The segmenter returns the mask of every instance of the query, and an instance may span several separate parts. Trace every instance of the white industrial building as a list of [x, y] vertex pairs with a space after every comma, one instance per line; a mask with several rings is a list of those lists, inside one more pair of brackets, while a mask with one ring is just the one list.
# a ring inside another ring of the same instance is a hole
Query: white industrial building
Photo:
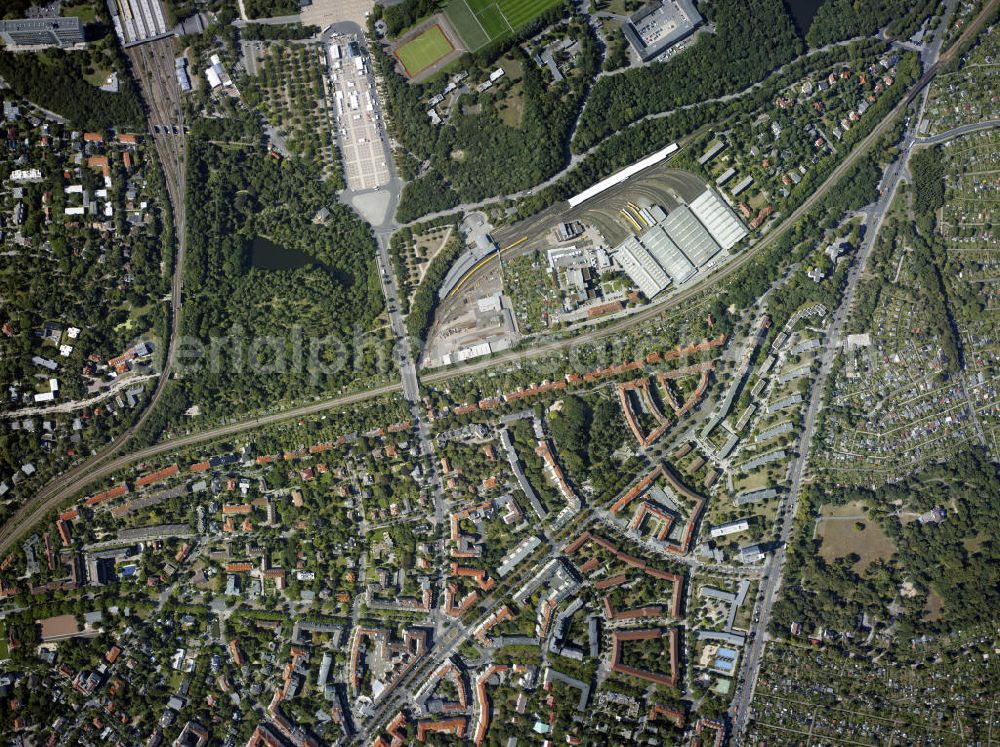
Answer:
[[642, 235], [641, 240], [643, 244], [675, 283], [683, 283], [696, 273], [697, 269], [694, 265], [671, 238], [662, 224], [654, 226]]
[[747, 231], [734, 212], [715, 191], [708, 189], [690, 204], [690, 209], [711, 235], [714, 240], [725, 250], [729, 249], [747, 235]]
[[211, 88], [214, 89], [223, 86], [231, 86], [232, 82], [219, 57], [216, 53], [210, 57], [211, 66], [205, 70], [205, 74]]
[[168, 30], [159, 0], [119, 0], [115, 2], [108, 0], [107, 5], [116, 33], [124, 45], [158, 38], [167, 34]]
[[732, 247], [746, 236], [747, 232], [740, 220], [724, 201], [712, 189], [708, 189], [689, 205], [682, 205], [665, 214], [659, 206], [638, 209], [646, 222], [652, 220], [656, 222], [639, 236], [629, 236], [616, 249], [617, 261], [647, 298], [652, 298], [672, 283], [684, 283], [719, 253]]
[[616, 248], [616, 256], [619, 263], [632, 280], [646, 297], [651, 299], [664, 290], [671, 282], [667, 274], [636, 236], [630, 236]]
[[670, 155], [677, 151], [678, 147], [676, 143], [672, 143], [665, 148], [610, 176], [578, 194], [568, 199], [569, 207], [574, 207], [616, 185], [625, 181], [634, 175], [664, 160]]
[[662, 225], [673, 240], [695, 266], [700, 268], [722, 249], [694, 214], [690, 207], [682, 205], [670, 212]]

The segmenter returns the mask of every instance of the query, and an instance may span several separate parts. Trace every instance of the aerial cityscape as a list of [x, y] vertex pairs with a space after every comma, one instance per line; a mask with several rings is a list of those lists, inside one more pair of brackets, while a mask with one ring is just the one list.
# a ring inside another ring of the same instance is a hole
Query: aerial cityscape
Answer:
[[1000, 0], [3, 0], [0, 13], [0, 745], [279, 747], [445, 745], [1000, 746]]

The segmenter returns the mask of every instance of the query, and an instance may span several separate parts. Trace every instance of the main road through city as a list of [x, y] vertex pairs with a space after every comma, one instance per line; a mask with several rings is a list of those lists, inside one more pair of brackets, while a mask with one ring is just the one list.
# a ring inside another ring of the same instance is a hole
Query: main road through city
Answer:
[[820, 370], [811, 392], [797, 455], [790, 461], [789, 470], [790, 484], [777, 545], [766, 563], [758, 613], [755, 624], [756, 633], [744, 657], [743, 668], [737, 682], [738, 689], [733, 706], [733, 733], [738, 740], [746, 726], [767, 635], [767, 626], [780, 583], [782, 568], [795, 522], [805, 469], [827, 380], [840, 345], [842, 329], [864, 266], [906, 167], [906, 160], [914, 140], [913, 135], [914, 123], [908, 130], [901, 148], [902, 155], [888, 169], [882, 181], [881, 195], [877, 201], [864, 210], [865, 238], [849, 273], [845, 292], [834, 314], [820, 361]]
[[[734, 742], [739, 745], [747, 726], [763, 653], [768, 635], [767, 627], [781, 581], [783, 565], [794, 528], [803, 479], [827, 381], [840, 345], [842, 330], [868, 257], [902, 178], [907, 173], [907, 162], [914, 143], [938, 142], [983, 128], [975, 126], [963, 126], [932, 139], [914, 137], [920, 118], [913, 115], [900, 146], [900, 155], [887, 169], [881, 181], [879, 199], [862, 211], [866, 228], [863, 242], [848, 276], [846, 289], [834, 314], [820, 362], [819, 374], [813, 387], [805, 417], [798, 453], [791, 462], [789, 468], [790, 488], [788, 492], [776, 548], [767, 561], [754, 625], [756, 634], [750, 642], [737, 683], [737, 691], [731, 708]], [[916, 91], [909, 94], [902, 104], [911, 104], [950, 55], [962, 48], [996, 7], [998, 0], [992, 0], [947, 55], [937, 59], [940, 46], [940, 34], [924, 48], [925, 62], [931, 63], [928, 74], [923, 77]]]
[[[829, 175], [816, 191], [764, 238], [703, 280], [638, 313], [605, 326], [572, 336], [537, 345], [527, 351], [513, 351], [453, 369], [435, 372], [422, 377], [425, 383], [436, 384], [455, 378], [465, 378], [492, 367], [545, 356], [609, 337], [614, 337], [692, 299], [713, 285], [737, 272], [783, 236], [799, 220], [821, 200], [887, 130], [894, 121], [929, 83], [948, 59], [979, 31], [1000, 0], [990, 0], [952, 48], [911, 88], [910, 92]], [[115, 448], [92, 458], [54, 479], [35, 495], [28, 499], [0, 529], [0, 553], [5, 552], [21, 534], [42, 519], [47, 512], [56, 508], [87, 486], [131, 464], [175, 449], [213, 441], [262, 426], [305, 416], [359, 402], [402, 390], [402, 384], [391, 384], [243, 420], [169, 440], [147, 448], [114, 456], [115, 452], [124, 449], [126, 438], [121, 438]], [[180, 306], [178, 283], [175, 310]]]

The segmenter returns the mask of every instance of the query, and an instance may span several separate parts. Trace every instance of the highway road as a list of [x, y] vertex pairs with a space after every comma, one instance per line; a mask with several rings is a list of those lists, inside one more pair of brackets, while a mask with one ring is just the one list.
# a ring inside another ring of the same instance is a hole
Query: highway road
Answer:
[[[658, 304], [652, 304], [641, 312], [585, 333], [536, 345], [525, 351], [513, 351], [451, 369], [434, 372], [423, 377], [424, 383], [437, 384], [456, 378], [464, 378], [495, 366], [542, 357], [570, 348], [616, 336], [690, 300], [708, 288], [738, 271], [779, 239], [820, 200], [888, 128], [894, 120], [929, 82], [945, 60], [959, 50], [975, 35], [1000, 0], [991, 0], [967, 28], [960, 39], [932, 69], [914, 85], [913, 89], [831, 173], [815, 192], [763, 239], [734, 258], [718, 271]], [[0, 552], [6, 551], [21, 532], [26, 531], [48, 512], [71, 498], [88, 485], [106, 477], [125, 466], [180, 447], [209, 442], [267, 424], [312, 414], [377, 397], [401, 389], [400, 385], [389, 385], [371, 389], [221, 426], [112, 458], [122, 451], [134, 432], [134, 428], [118, 439], [110, 448], [78, 465], [52, 481], [24, 504], [0, 530]], [[180, 267], [183, 257], [183, 213], [175, 211], [175, 223], [179, 223], [179, 247], [172, 286], [172, 329], [178, 329], [181, 300]], [[175, 162], [177, 151], [172, 149], [160, 138], [155, 141], [162, 158]], [[175, 183], [172, 199], [183, 207], [183, 181], [179, 186]], [[158, 110], [150, 113], [150, 120], [172, 113], [161, 104]], [[166, 66], [160, 53], [160, 84], [166, 76], [163, 71]], [[141, 54], [148, 44], [130, 49], [130, 54]], [[157, 399], [166, 380], [164, 375], [154, 395]]]
[[[896, 106], [830, 174], [814, 193], [755, 245], [738, 254], [719, 270], [662, 301], [632, 315], [581, 334], [534, 345], [528, 350], [517, 350], [424, 375], [422, 379], [425, 384], [439, 384], [452, 379], [468, 377], [489, 368], [543, 357], [571, 348], [617, 336], [693, 299], [707, 289], [742, 269], [787, 233], [797, 221], [807, 214], [887, 130], [897, 116], [903, 112], [911, 98], [907, 97]], [[108, 461], [114, 454], [122, 451], [131, 433], [119, 438], [112, 448], [84, 462], [52, 481], [24, 504], [0, 530], [0, 554], [10, 547], [20, 532], [25, 531], [50, 511], [71, 498], [85, 487], [134, 462], [169, 451], [176, 447], [211, 441], [280, 420], [300, 417], [386, 394], [402, 387], [391, 385], [321, 401], [258, 418], [254, 417], [173, 440]], [[388, 223], [375, 229], [377, 237], [391, 228]], [[924, 88], [929, 81], [925, 75], [914, 87]], [[984, 14], [1000, 0], [992, 0]], [[415, 386], [411, 377], [405, 386]], [[179, 279], [177, 310], [180, 305]], [[957, 43], [950, 52], [960, 48]], [[142, 50], [145, 45], [133, 49]]]
[[[836, 354], [840, 348], [843, 326], [851, 308], [859, 279], [900, 182], [907, 172], [907, 162], [912, 148], [917, 141], [915, 130], [919, 123], [919, 118], [913, 116], [900, 147], [901, 156], [887, 168], [880, 185], [880, 198], [863, 210], [865, 230], [865, 236], [853, 266], [849, 272], [845, 292], [833, 316], [822, 355], [819, 373], [812, 387], [798, 452], [789, 467], [790, 488], [783, 504], [783, 518], [775, 549], [765, 564], [765, 575], [754, 619], [754, 635], [745, 654], [731, 711], [734, 743], [741, 743], [749, 718], [762, 657], [768, 636], [767, 628], [779, 587], [788, 544], [792, 536], [805, 471], [823, 397]], [[1000, 0], [992, 0], [947, 54], [954, 55], [978, 30]], [[926, 61], [934, 63], [930, 68], [936, 73], [944, 60], [936, 60], [941, 41], [935, 39], [927, 49]], [[931, 81], [926, 74], [917, 85], [917, 94]], [[954, 137], [967, 128], [957, 128], [953, 132], [943, 134]], [[903, 103], [908, 106], [916, 97], [911, 93]]]

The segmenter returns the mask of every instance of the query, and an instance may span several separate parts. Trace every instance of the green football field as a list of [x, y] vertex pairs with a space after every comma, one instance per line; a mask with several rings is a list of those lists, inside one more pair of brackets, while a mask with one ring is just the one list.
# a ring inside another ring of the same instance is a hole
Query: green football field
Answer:
[[396, 49], [394, 53], [411, 77], [418, 74], [443, 58], [453, 51], [453, 47], [439, 26], [435, 25], [408, 42]]
[[451, 0], [444, 12], [469, 51], [475, 51], [492, 42], [514, 33], [546, 11], [563, 3], [565, 0]]

